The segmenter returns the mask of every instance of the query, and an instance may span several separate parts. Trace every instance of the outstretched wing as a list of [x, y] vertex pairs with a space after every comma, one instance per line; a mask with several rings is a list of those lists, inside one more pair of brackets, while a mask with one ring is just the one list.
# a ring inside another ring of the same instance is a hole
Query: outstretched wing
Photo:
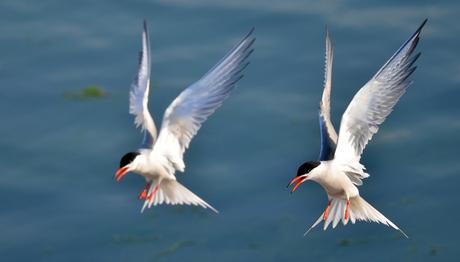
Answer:
[[129, 112], [135, 116], [135, 123], [136, 127], [141, 126], [143, 133], [143, 139], [141, 145], [142, 148], [151, 148], [157, 137], [157, 130], [153, 119], [148, 110], [148, 100], [150, 84], [150, 69], [151, 65], [150, 48], [150, 43], [146, 21], [144, 19], [144, 30], [142, 36], [142, 50], [140, 53], [138, 74], [136, 76], [131, 86], [130, 95], [130, 105]]
[[416, 68], [414, 65], [421, 53], [413, 54], [419, 40], [420, 33], [427, 20], [425, 20], [412, 36], [407, 40], [373, 77], [373, 78], [362, 87], [354, 97], [342, 117], [337, 147], [335, 155], [335, 159], [349, 161], [359, 161], [362, 153], [368, 142], [378, 130], [379, 125], [383, 122], [393, 109], [395, 105], [411, 83], [409, 76], [413, 73]]
[[251, 47], [255, 39], [252, 35], [254, 29], [252, 29], [245, 38], [229, 51], [225, 57], [219, 62], [199, 80], [191, 85], [180, 94], [171, 104], [166, 110], [163, 119], [161, 130], [153, 151], [161, 154], [167, 157], [176, 170], [183, 171], [185, 167], [183, 160], [183, 153], [188, 146], [191, 140], [196, 134], [205, 120], [222, 104], [236, 84], [243, 76], [242, 72], [250, 62], [246, 61], [253, 50]]
[[321, 147], [319, 159], [321, 161], [329, 160], [333, 159], [336, 147], [337, 139], [337, 134], [332, 123], [330, 113], [330, 97], [332, 81], [333, 48], [328, 29], [326, 27], [326, 41], [325, 64], [325, 71], [324, 88], [321, 102], [320, 103], [319, 120], [321, 140]]

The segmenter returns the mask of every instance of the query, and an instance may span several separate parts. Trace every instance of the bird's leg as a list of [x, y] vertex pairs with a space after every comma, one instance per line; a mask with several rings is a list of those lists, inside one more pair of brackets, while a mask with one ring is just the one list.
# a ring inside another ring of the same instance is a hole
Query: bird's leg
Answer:
[[141, 199], [146, 199], [147, 195], [148, 188], [151, 186], [151, 183], [146, 183], [146, 185], [142, 192], [139, 194], [138, 198]]
[[331, 200], [329, 200], [328, 204], [323, 213], [323, 220], [326, 220], [328, 218], [329, 210], [331, 206]]
[[147, 200], [150, 202], [153, 202], [155, 195], [159, 188], [159, 185], [161, 184], [157, 184], [154, 188], [152, 192], [147, 196]]
[[346, 202], [346, 207], [344, 217], [345, 220], [348, 220], [349, 216], [349, 208], [350, 202], [348, 198]]

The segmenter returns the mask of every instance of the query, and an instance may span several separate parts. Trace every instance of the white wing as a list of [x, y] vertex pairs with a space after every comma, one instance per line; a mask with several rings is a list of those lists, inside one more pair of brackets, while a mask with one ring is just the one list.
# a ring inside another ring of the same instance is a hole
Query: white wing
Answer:
[[230, 92], [235, 86], [236, 82], [243, 77], [242, 72], [249, 63], [247, 60], [253, 50], [251, 47], [255, 39], [252, 35], [253, 28], [245, 38], [229, 51], [225, 57], [219, 62], [199, 80], [183, 91], [171, 104], [166, 110], [163, 119], [162, 125], [157, 142], [155, 144], [154, 151], [167, 157], [176, 170], [183, 171], [185, 167], [183, 160], [183, 153], [188, 146], [191, 140], [196, 134], [205, 120], [219, 107], [228, 96]]
[[377, 131], [379, 126], [388, 116], [399, 99], [405, 92], [411, 82], [408, 78], [417, 68], [413, 65], [418, 58], [420, 53], [412, 55], [418, 43], [420, 33], [427, 20], [426, 19], [416, 31], [398, 50], [375, 75], [372, 79], [363, 86], [354, 97], [342, 117], [337, 147], [335, 155], [335, 159], [350, 162], [359, 161], [364, 148], [368, 142]]
[[329, 32], [326, 27], [326, 42], [325, 65], [325, 71], [324, 88], [320, 104], [319, 119], [321, 139], [321, 147], [319, 161], [327, 160], [331, 160], [334, 156], [337, 140], [337, 134], [332, 123], [330, 115], [330, 97], [332, 81], [333, 48], [331, 40], [329, 34]]
[[144, 136], [141, 145], [142, 148], [151, 148], [157, 137], [157, 132], [154, 121], [148, 110], [148, 100], [150, 84], [150, 69], [151, 65], [150, 48], [150, 43], [146, 21], [143, 22], [144, 30], [142, 36], [142, 50], [140, 53], [138, 74], [131, 85], [130, 96], [130, 104], [129, 113], [135, 115], [135, 123], [136, 127], [141, 126]]

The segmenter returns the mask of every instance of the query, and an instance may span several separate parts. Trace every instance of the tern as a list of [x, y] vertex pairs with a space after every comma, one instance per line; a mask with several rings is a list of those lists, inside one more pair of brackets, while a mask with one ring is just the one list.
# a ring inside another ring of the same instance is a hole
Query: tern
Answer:
[[120, 181], [128, 172], [134, 172], [144, 177], [146, 181], [146, 186], [140, 194], [138, 199], [145, 199], [141, 212], [146, 208], [164, 203], [173, 205], [182, 204], [199, 206], [210, 209], [217, 213], [216, 209], [178, 182], [175, 175], [176, 171], [184, 172], [185, 168], [183, 157], [184, 151], [188, 148], [191, 141], [207, 118], [220, 107], [238, 82], [243, 76], [242, 72], [249, 64], [248, 59], [253, 51], [252, 46], [255, 40], [253, 36], [254, 28], [213, 67], [202, 77], [179, 94], [165, 111], [161, 127], [157, 138], [157, 131], [154, 121], [148, 109], [148, 100], [150, 85], [150, 73], [151, 61], [149, 35], [146, 21], [143, 22], [142, 49], [140, 55], [138, 72], [131, 86], [129, 102], [129, 113], [135, 116], [135, 127], [141, 127], [143, 138], [140, 148], [134, 152], [126, 153], [121, 159], [119, 168], [116, 172], [115, 177], [116, 181]]
[[356, 94], [348, 106], [342, 117], [338, 136], [333, 126], [330, 115], [330, 96], [332, 81], [333, 48], [328, 30], [326, 30], [325, 76], [324, 87], [319, 109], [319, 120], [321, 140], [321, 146], [319, 160], [306, 162], [298, 168], [297, 175], [289, 182], [288, 187], [293, 185], [291, 193], [295, 191], [304, 181], [311, 180], [321, 185], [328, 195], [328, 203], [324, 211], [314, 224], [306, 231], [305, 235], [322, 221], [324, 221], [324, 231], [331, 223], [334, 229], [341, 220], [345, 226], [350, 220], [353, 224], [357, 221], [366, 221], [380, 223], [392, 227], [408, 237], [401, 229], [368, 203], [360, 196], [358, 187], [363, 184], [362, 180], [370, 176], [360, 161], [364, 148], [393, 109], [398, 101], [412, 82], [409, 78], [416, 69], [414, 65], [421, 53], [414, 54], [422, 29], [427, 21], [425, 19], [416, 31]]

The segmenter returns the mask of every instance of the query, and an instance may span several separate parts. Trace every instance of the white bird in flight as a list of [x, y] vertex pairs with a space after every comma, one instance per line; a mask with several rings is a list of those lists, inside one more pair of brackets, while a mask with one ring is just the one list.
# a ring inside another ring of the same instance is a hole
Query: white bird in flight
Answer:
[[300, 184], [308, 180], [312, 180], [320, 184], [326, 192], [329, 200], [325, 210], [315, 223], [308, 229], [305, 235], [323, 220], [325, 231], [331, 223], [334, 229], [341, 220], [345, 226], [350, 220], [353, 224], [359, 220], [380, 223], [390, 226], [407, 236], [402, 230], [368, 203], [361, 197], [357, 186], [362, 186], [362, 179], [369, 177], [360, 161], [361, 155], [368, 142], [378, 130], [380, 124], [382, 124], [400, 98], [412, 82], [409, 78], [416, 68], [414, 64], [420, 55], [420, 53], [413, 54], [419, 40], [420, 33], [427, 20], [425, 20], [416, 31], [396, 52], [382, 67], [355, 95], [342, 117], [339, 134], [337, 135], [330, 118], [330, 97], [332, 78], [333, 49], [329, 34], [326, 29], [325, 79], [322, 99], [320, 103], [319, 117], [321, 140], [321, 147], [319, 161], [310, 161], [303, 164], [298, 168], [297, 176], [290, 181], [288, 187], [294, 184], [291, 193], [295, 191]]
[[169, 105], [164, 114], [161, 128], [158, 136], [154, 121], [148, 110], [148, 99], [150, 84], [150, 72], [151, 62], [149, 38], [147, 25], [144, 20], [144, 29], [142, 37], [142, 50], [140, 54], [139, 71], [131, 87], [129, 112], [135, 116], [135, 124], [143, 130], [143, 138], [140, 149], [135, 152], [130, 152], [124, 155], [121, 159], [119, 168], [116, 172], [115, 177], [116, 181], [120, 181], [126, 173], [133, 172], [143, 176], [146, 181], [146, 186], [139, 196], [140, 199], [145, 199], [141, 212], [146, 208], [164, 203], [174, 205], [178, 204], [197, 205], [211, 209], [217, 213], [218, 211], [202, 199], [193, 193], [178, 182], [175, 175], [176, 170], [184, 173], [185, 165], [183, 158], [184, 151], [188, 148], [191, 140], [197, 133], [203, 123], [227, 98], [237, 82], [243, 77], [242, 72], [249, 64], [248, 58], [253, 51], [252, 45], [256, 39], [252, 35], [254, 28], [210, 70], [199, 80], [188, 87]]

